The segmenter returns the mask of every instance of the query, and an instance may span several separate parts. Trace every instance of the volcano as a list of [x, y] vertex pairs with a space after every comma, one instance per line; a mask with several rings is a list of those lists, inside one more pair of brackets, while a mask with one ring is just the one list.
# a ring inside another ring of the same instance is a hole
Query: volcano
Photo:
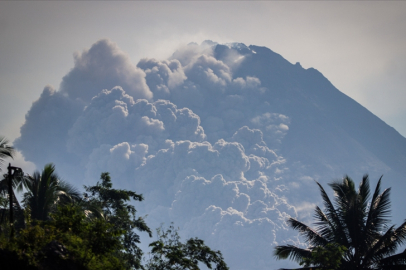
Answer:
[[[358, 103], [338, 90], [318, 70], [291, 63], [268, 48], [238, 43], [220, 44], [208, 40], [201, 44], [191, 43], [178, 50], [167, 60], [141, 59], [136, 66], [131, 63], [128, 56], [109, 40], [101, 40], [75, 57], [74, 67], [64, 76], [58, 89], [48, 86], [26, 115], [26, 122], [21, 128], [21, 136], [14, 143], [27, 159], [35, 163], [40, 169], [45, 163], [53, 162], [62, 178], [79, 186], [93, 184], [98, 180], [101, 172], [109, 171], [115, 186], [134, 190], [144, 195], [145, 201], [136, 205], [140, 215], [146, 215], [147, 224], [153, 228], [173, 221], [184, 237], [201, 237], [212, 249], [220, 249], [231, 269], [276, 269], [288, 263], [273, 260], [273, 248], [277, 245], [288, 243], [305, 245], [286, 224], [286, 219], [291, 216], [310, 222], [314, 205], [321, 202], [315, 180], [324, 185], [347, 174], [357, 183], [366, 172], [374, 183], [382, 174], [384, 187], [392, 187], [393, 221], [398, 224], [404, 219], [402, 207], [404, 200], [400, 191], [406, 187], [406, 139], [395, 130]], [[149, 239], [143, 239], [146, 248]]]

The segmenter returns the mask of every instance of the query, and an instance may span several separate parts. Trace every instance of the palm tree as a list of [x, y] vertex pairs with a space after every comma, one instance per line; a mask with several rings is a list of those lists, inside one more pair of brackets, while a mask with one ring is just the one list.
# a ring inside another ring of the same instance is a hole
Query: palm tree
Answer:
[[[7, 222], [11, 227], [11, 237], [13, 236], [14, 220], [14, 211], [17, 211], [20, 217], [20, 225], [24, 225], [21, 221], [22, 214], [21, 208], [15, 195], [14, 190], [21, 191], [25, 185], [28, 179], [24, 177], [22, 170], [20, 168], [12, 167], [9, 163], [8, 174], [3, 175], [4, 179], [0, 180], [0, 202], [1, 206], [0, 211], [0, 233], [5, 229]], [[8, 144], [8, 140], [4, 137], [0, 135], [0, 165], [3, 164], [5, 158], [13, 158], [15, 151], [13, 147]], [[7, 200], [9, 205], [7, 210]], [[12, 170], [14, 173], [10, 174]], [[2, 170], [0, 166], [0, 171]], [[6, 218], [9, 216], [9, 219]], [[11, 187], [9, 187], [11, 183]]]
[[80, 199], [80, 193], [71, 185], [59, 179], [55, 171], [55, 166], [52, 164], [46, 164], [41, 174], [38, 170], [30, 177], [30, 181], [27, 186], [28, 192], [25, 192], [23, 202], [25, 207], [29, 209], [31, 214], [31, 218], [37, 220], [47, 220], [50, 213], [56, 210], [57, 206], [76, 201]]
[[[14, 211], [21, 212], [23, 211], [19, 203], [15, 194], [15, 191], [19, 192], [23, 191], [23, 187], [27, 187], [28, 183], [31, 179], [26, 176], [20, 176], [12, 178], [12, 190], [9, 189], [9, 183], [8, 174], [4, 174], [2, 180], [0, 180], [0, 226], [8, 221], [7, 217], [9, 213], [8, 214], [9, 208], [8, 210], [9, 198], [6, 197], [12, 197], [12, 203]], [[21, 223], [21, 219], [18, 223]], [[0, 231], [2, 230], [0, 227]], [[10, 193], [11, 190], [11, 195]], [[19, 224], [22, 225], [24, 224]]]
[[[15, 149], [11, 146], [8, 144], [8, 140], [4, 137], [0, 136], [0, 164], [4, 163], [4, 159], [9, 157], [13, 158], [15, 153]], [[15, 174], [12, 180], [12, 186], [14, 191], [15, 188], [17, 192], [21, 192], [24, 186], [25, 188], [30, 180], [25, 176], [21, 170], [19, 175]], [[4, 180], [0, 180], [0, 195], [6, 195], [6, 194], [8, 187], [8, 174], [3, 174]], [[13, 190], [13, 194], [12, 195], [15, 199], [15, 195]], [[18, 169], [14, 167], [13, 167], [13, 169]], [[0, 170], [1, 172], [1, 168], [0, 166]]]
[[12, 185], [12, 189], [9, 189], [9, 183], [8, 174], [4, 174], [4, 179], [0, 180], [0, 233], [7, 231], [10, 226], [11, 231], [10, 232], [11, 238], [14, 234], [14, 227], [19, 228], [25, 227], [25, 222], [22, 208], [15, 194], [15, 191], [19, 192], [23, 190], [23, 187], [26, 187], [30, 179], [23, 175], [18, 176], [14, 176], [11, 181]]
[[309, 245], [307, 249], [302, 248], [291, 245], [276, 246], [274, 254], [277, 259], [290, 259], [306, 266], [301, 269], [311, 269], [309, 263], [321, 269], [328, 269], [319, 261], [311, 261], [315, 252], [332, 245], [339, 247], [344, 247], [340, 263], [335, 269], [406, 269], [406, 250], [395, 255], [396, 249], [406, 242], [406, 221], [398, 227], [392, 226], [388, 227], [390, 208], [390, 202], [389, 198], [390, 188], [380, 193], [381, 181], [380, 178], [370, 201], [370, 189], [368, 175], [364, 175], [357, 191], [353, 180], [347, 176], [340, 180], [335, 181], [329, 184], [335, 193], [335, 200], [333, 204], [322, 186], [316, 182], [319, 187], [324, 204], [325, 213], [317, 206], [315, 210], [316, 225], [315, 229], [293, 218], [288, 219], [288, 224], [294, 229], [299, 231]]
[[[5, 137], [1, 136], [0, 137], [0, 164], [2, 164], [3, 163], [5, 158], [13, 158], [15, 151], [13, 147], [8, 144], [8, 140]], [[0, 166], [0, 170], [1, 172], [1, 168]]]

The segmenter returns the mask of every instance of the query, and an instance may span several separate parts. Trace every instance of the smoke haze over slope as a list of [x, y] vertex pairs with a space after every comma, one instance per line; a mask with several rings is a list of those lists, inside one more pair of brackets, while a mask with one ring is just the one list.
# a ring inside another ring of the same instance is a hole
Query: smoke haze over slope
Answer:
[[[147, 222], [152, 228], [174, 220], [184, 236], [197, 236], [203, 238], [213, 249], [221, 249], [231, 269], [275, 269], [285, 263], [275, 262], [272, 256], [273, 248], [276, 244], [299, 242], [285, 222], [289, 216], [309, 218], [309, 209], [319, 198], [314, 179], [324, 184], [347, 173], [358, 183], [363, 173], [370, 173], [372, 180], [385, 173], [384, 184], [401, 189], [405, 186], [406, 160], [406, 139], [356, 102], [340, 92], [316, 69], [303, 69], [299, 63], [292, 64], [267, 48], [236, 43], [222, 44], [206, 41], [199, 45], [192, 43], [177, 50], [168, 60], [141, 59], [136, 66], [131, 63], [128, 56], [109, 40], [100, 40], [89, 49], [75, 55], [74, 68], [63, 78], [58, 91], [47, 85], [28, 113], [19, 138], [14, 143], [26, 158], [41, 167], [48, 162], [54, 162], [60, 175], [80, 186], [94, 184], [102, 171], [110, 171], [113, 180], [119, 187], [132, 189], [145, 195], [146, 200], [137, 207], [141, 215], [148, 214]], [[403, 200], [395, 196], [393, 205]]]

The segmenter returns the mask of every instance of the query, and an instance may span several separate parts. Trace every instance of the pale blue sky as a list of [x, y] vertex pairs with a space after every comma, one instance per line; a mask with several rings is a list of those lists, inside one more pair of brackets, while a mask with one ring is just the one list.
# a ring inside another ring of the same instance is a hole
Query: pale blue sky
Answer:
[[0, 1], [0, 112], [2, 116], [0, 123], [1, 134], [12, 140], [19, 136], [19, 129], [24, 121], [23, 117], [48, 83], [58, 88], [62, 78], [73, 66], [73, 53], [88, 48], [99, 39], [108, 38], [117, 43], [120, 48], [128, 53], [134, 65], [143, 57], [167, 58], [180, 46], [193, 41], [198, 42], [209, 39], [219, 42], [239, 42], [267, 47], [280, 54], [292, 63], [300, 62], [304, 68], [314, 67], [324, 74], [338, 89], [356, 100], [406, 137], [406, 93], [405, 89], [406, 81], [406, 2], [396, 1], [323, 2], [319, 1], [260, 1], [256, 2], [228, 1], [221, 2], [215, 1], [180, 2], [162, 1], [87, 2], [27, 1]]

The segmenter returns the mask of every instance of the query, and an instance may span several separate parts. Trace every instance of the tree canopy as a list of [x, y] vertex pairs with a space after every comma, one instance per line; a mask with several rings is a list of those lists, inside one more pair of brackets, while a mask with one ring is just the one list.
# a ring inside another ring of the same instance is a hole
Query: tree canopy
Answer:
[[166, 231], [162, 227], [157, 229], [158, 240], [153, 242], [149, 245], [152, 249], [150, 254], [151, 256], [146, 266], [151, 270], [173, 270], [188, 269], [193, 270], [198, 269], [199, 262], [203, 264], [210, 269], [212, 269], [214, 264], [216, 270], [229, 270], [224, 260], [220, 251], [214, 251], [204, 244], [203, 240], [196, 238], [191, 238], [184, 243], [181, 242], [178, 232], [172, 224]]
[[[199, 261], [210, 268], [213, 263], [217, 270], [228, 269], [220, 251], [213, 251], [198, 238], [191, 238], [184, 245], [177, 237], [172, 246], [163, 240], [168, 234], [158, 234], [160, 239], [151, 244], [153, 256], [143, 265], [143, 251], [139, 248], [140, 238], [138, 232], [146, 232], [151, 238], [152, 232], [143, 218], [136, 216], [136, 209], [131, 202], [142, 201], [144, 196], [133, 191], [113, 188], [113, 184], [109, 173], [101, 173], [101, 180], [93, 186], [84, 186], [85, 192], [81, 195], [76, 188], [64, 181], [60, 180], [55, 171], [55, 165], [47, 164], [41, 172], [36, 172], [31, 176], [13, 179], [13, 189], [24, 186], [26, 190], [23, 197], [23, 208], [13, 194], [14, 200], [18, 205], [19, 212], [17, 229], [15, 237], [7, 238], [8, 232], [7, 226], [0, 226], [0, 259], [6, 270], [10, 269], [49, 269], [72, 270], [81, 269], [86, 270], [101, 269], [105, 270], [136, 269], [199, 269]], [[1, 191], [2, 184], [7, 186], [7, 181], [0, 181], [0, 199], [2, 214], [7, 211], [8, 194]], [[2, 219], [3, 223], [9, 223], [6, 219]], [[177, 264], [179, 268], [172, 268]], [[177, 263], [172, 263], [175, 258]]]
[[[5, 158], [13, 158], [15, 151], [13, 147], [9, 145], [9, 143], [7, 139], [3, 136], [0, 136], [0, 165], [3, 163]], [[1, 172], [1, 168], [0, 166], [0, 170]]]
[[[365, 175], [359, 185], [357, 190], [353, 180], [347, 176], [340, 180], [335, 181], [329, 184], [335, 193], [334, 204], [330, 199], [322, 186], [316, 182], [319, 187], [324, 204], [324, 212], [317, 206], [315, 210], [316, 227], [313, 228], [293, 218], [288, 219], [288, 224], [302, 235], [309, 246], [306, 249], [291, 245], [285, 245], [277, 246], [274, 253], [277, 259], [291, 259], [303, 265], [306, 270], [312, 268], [325, 269], [406, 269], [406, 250], [395, 255], [397, 248], [404, 244], [406, 239], [406, 221], [398, 227], [388, 225], [390, 212], [390, 187], [381, 192], [381, 180], [380, 178], [371, 197], [370, 187], [368, 175]], [[334, 263], [330, 264], [334, 258]]]
[[25, 193], [23, 202], [26, 209], [30, 211], [31, 218], [37, 220], [48, 220], [50, 213], [56, 210], [57, 205], [67, 204], [76, 201], [80, 199], [80, 194], [78, 190], [67, 182], [60, 180], [55, 171], [55, 166], [51, 163], [44, 166], [44, 168], [41, 173], [38, 171], [34, 172], [33, 176], [30, 176], [26, 184], [27, 192]]
[[141, 232], [147, 232], [151, 238], [152, 233], [142, 217], [136, 217], [136, 210], [134, 206], [128, 203], [132, 199], [135, 201], [143, 201], [143, 196], [132, 191], [112, 188], [112, 182], [109, 173], [101, 173], [101, 182], [97, 182], [95, 186], [85, 186], [85, 190], [83, 202], [86, 209], [99, 209], [99, 212], [92, 212], [93, 217], [98, 215], [107, 222], [116, 228], [120, 229], [124, 232], [122, 238], [123, 250], [117, 253], [127, 264], [128, 267], [141, 268], [142, 250], [136, 245], [140, 243], [140, 236], [134, 231], [135, 229]]

